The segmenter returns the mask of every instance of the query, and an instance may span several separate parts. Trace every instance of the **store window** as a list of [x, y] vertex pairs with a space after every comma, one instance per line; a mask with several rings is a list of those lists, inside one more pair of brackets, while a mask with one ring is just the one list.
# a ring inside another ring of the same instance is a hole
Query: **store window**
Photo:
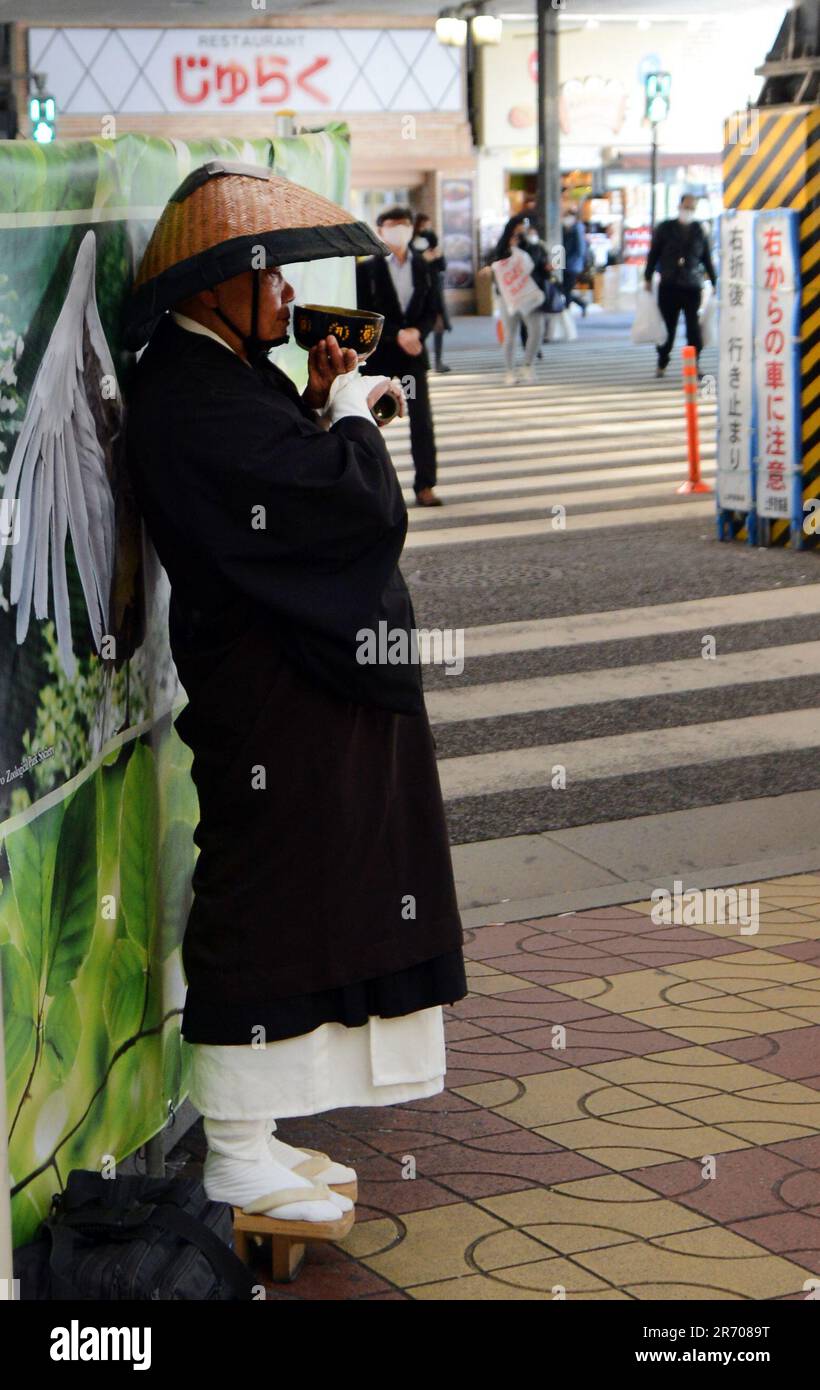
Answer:
[[374, 226], [377, 217], [382, 210], [397, 204], [407, 206], [410, 202], [410, 190], [406, 186], [392, 189], [352, 189], [350, 196], [350, 209], [356, 218]]

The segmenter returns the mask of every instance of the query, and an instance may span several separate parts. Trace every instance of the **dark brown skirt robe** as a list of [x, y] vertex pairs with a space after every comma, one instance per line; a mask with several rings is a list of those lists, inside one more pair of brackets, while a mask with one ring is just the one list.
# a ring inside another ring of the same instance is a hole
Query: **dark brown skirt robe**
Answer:
[[248, 1044], [261, 1025], [268, 1040], [297, 1036], [331, 1020], [358, 1027], [373, 1013], [392, 1018], [465, 997], [463, 941], [435, 754], [417, 665], [363, 664], [355, 659], [361, 628], [409, 631], [415, 624], [412, 604], [397, 563], [407, 529], [406, 507], [379, 428], [351, 417], [323, 431], [286, 376], [273, 366], [254, 369], [213, 339], [188, 332], [167, 318], [160, 324], [136, 369], [128, 416], [128, 463], [150, 536], [171, 580], [170, 641], [188, 701], [174, 725], [194, 753], [193, 773], [200, 804], [193, 902], [182, 947], [188, 990], [181, 1030], [189, 1042]]

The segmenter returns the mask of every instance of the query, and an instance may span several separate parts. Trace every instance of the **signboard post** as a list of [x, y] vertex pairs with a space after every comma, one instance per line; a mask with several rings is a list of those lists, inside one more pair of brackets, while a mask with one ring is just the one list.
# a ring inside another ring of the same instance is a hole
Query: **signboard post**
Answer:
[[718, 534], [720, 539], [731, 538], [731, 511], [748, 513], [748, 539], [752, 544], [756, 539], [755, 483], [754, 466], [756, 426], [753, 373], [755, 212], [727, 210], [718, 218], [718, 241], [721, 270], [719, 282], [719, 347], [718, 396], [720, 403], [717, 448], [717, 480]]
[[748, 543], [772, 544], [774, 525], [787, 528], [793, 545], [804, 546], [800, 379], [800, 333], [801, 291], [798, 213], [792, 209], [727, 210], [720, 214], [719, 398], [717, 501], [719, 538], [726, 541], [743, 529], [735, 517], [743, 513]]
[[802, 544], [802, 498], [799, 389], [800, 377], [800, 281], [797, 212], [786, 209], [759, 211], [755, 216], [755, 283], [754, 375], [758, 415], [757, 512], [760, 519], [788, 521], [793, 545]]

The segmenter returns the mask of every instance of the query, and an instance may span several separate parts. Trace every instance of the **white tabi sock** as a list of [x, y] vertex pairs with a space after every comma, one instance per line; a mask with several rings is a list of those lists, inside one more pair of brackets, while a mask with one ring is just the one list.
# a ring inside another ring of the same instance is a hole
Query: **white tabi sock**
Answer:
[[[217, 1120], [205, 1117], [204, 1126], [209, 1148], [204, 1168], [203, 1178], [206, 1194], [213, 1201], [223, 1201], [241, 1208], [268, 1194], [284, 1189], [304, 1188], [306, 1192], [314, 1190], [314, 1182], [295, 1173], [272, 1157], [266, 1145], [267, 1122], [263, 1120]], [[274, 1219], [320, 1222], [337, 1220], [341, 1211], [338, 1202], [327, 1199], [302, 1202], [296, 1201], [266, 1210], [264, 1214]]]
[[[287, 1144], [275, 1136], [276, 1124], [275, 1120], [269, 1120], [268, 1125], [267, 1147], [272, 1159], [291, 1169], [304, 1161], [309, 1155], [302, 1149]], [[352, 1183], [358, 1179], [354, 1169], [331, 1160], [328, 1166], [320, 1173], [314, 1175], [314, 1180], [328, 1185], [332, 1183]], [[349, 1210], [355, 1205], [351, 1199], [342, 1194], [333, 1192], [332, 1198], [342, 1212]]]

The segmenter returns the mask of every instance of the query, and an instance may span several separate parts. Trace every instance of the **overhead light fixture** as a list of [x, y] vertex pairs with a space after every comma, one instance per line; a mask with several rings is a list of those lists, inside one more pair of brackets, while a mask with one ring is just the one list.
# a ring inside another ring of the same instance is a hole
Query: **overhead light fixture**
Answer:
[[639, 31], [645, 31], [649, 30], [650, 26], [650, 20], [646, 18], [639, 18], [637, 26]]
[[598, 20], [592, 17], [590, 17], [586, 22], [585, 29], [592, 30], [596, 30], [601, 26]]
[[475, 44], [480, 45], [499, 44], [502, 38], [503, 24], [501, 18], [494, 15], [484, 14], [476, 14], [471, 21], [472, 37]]
[[441, 45], [462, 47], [466, 44], [467, 36], [467, 21], [459, 17], [453, 10], [441, 12], [435, 23], [436, 36]]

